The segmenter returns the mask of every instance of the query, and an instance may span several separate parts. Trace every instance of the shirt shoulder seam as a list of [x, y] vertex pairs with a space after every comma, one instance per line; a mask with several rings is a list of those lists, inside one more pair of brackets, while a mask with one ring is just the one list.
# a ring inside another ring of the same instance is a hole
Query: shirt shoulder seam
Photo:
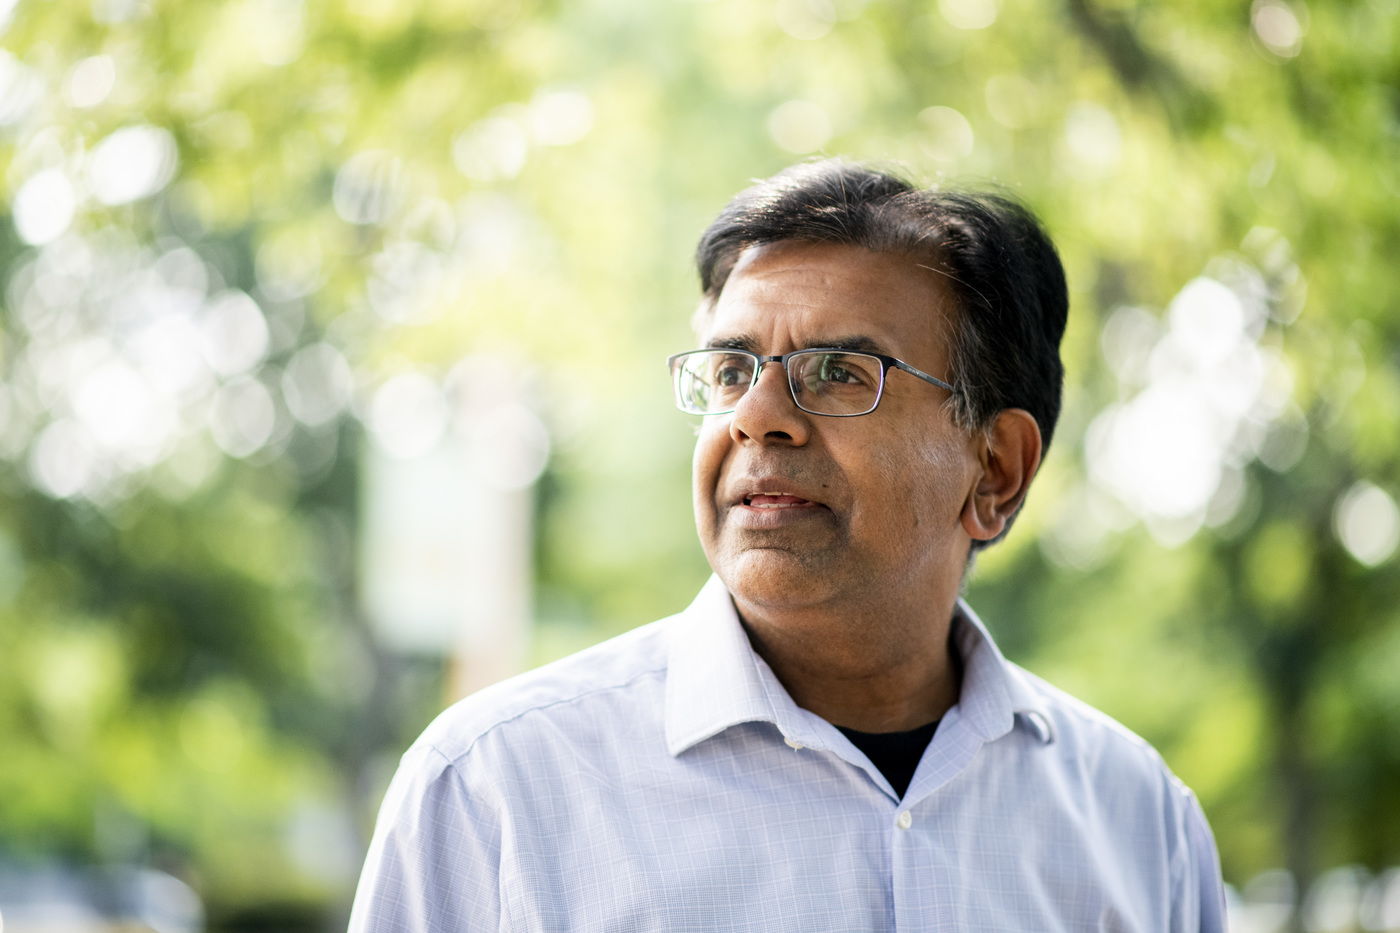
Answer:
[[528, 705], [479, 729], [462, 750], [453, 757], [433, 742], [423, 743], [451, 767], [455, 769], [463, 759], [467, 757], [482, 739], [501, 728], [532, 713], [578, 702], [599, 694], [625, 689], [646, 678], [666, 673], [667, 665], [663, 664], [636, 672], [625, 680], [593, 687], [570, 695]]
[[1031, 689], [1045, 701], [1050, 710], [1062, 712], [1087, 725], [1114, 735], [1120, 740], [1146, 751], [1160, 760], [1160, 753], [1145, 739], [1116, 719], [1055, 686], [1019, 665], [1014, 665], [1017, 672], [1027, 679]]

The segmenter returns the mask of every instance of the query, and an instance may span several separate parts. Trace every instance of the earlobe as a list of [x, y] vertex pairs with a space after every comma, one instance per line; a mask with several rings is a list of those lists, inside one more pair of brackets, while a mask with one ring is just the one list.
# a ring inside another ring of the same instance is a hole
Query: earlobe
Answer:
[[1007, 409], [1000, 412], [988, 433], [980, 455], [981, 473], [970, 492], [961, 516], [962, 525], [970, 537], [979, 540], [991, 540], [1001, 534], [1020, 506], [1040, 463], [1042, 444], [1039, 428], [1032, 416], [1023, 409]]

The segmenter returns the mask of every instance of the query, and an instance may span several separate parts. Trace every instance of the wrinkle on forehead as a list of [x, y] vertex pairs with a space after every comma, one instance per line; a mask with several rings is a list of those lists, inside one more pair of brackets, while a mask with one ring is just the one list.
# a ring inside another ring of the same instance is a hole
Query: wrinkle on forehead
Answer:
[[[860, 353], [889, 354], [889, 349], [884, 344], [872, 337], [863, 334], [828, 336], [812, 335], [800, 349], [817, 348], [842, 350]], [[762, 340], [751, 331], [719, 337], [713, 337], [704, 343], [706, 349], [733, 349], [759, 353], [763, 353]]]
[[915, 257], [901, 252], [875, 251], [861, 246], [819, 241], [785, 240], [748, 247], [741, 252], [718, 295], [701, 303], [691, 323], [701, 346], [735, 346], [744, 341], [743, 348], [759, 352], [777, 352], [757, 345], [751, 319], [738, 333], [717, 327], [727, 308], [744, 299], [756, 300], [782, 319], [782, 326], [793, 339], [793, 348], [823, 346], [899, 355], [886, 341], [864, 332], [875, 322], [855, 305], [847, 318], [850, 328], [833, 328], [830, 319], [818, 327], [809, 327], [803, 320], [805, 310], [829, 317], [827, 305], [833, 291], [885, 293], [891, 284], [890, 265], [916, 272], [917, 278], [930, 285], [930, 290], [913, 296], [910, 304], [920, 309], [945, 355], [953, 324], [950, 318], [953, 300], [944, 276]]

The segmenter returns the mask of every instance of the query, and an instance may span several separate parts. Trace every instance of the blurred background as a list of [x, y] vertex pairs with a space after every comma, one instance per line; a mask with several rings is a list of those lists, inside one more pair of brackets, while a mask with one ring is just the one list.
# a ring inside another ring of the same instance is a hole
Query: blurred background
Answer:
[[1400, 0], [577, 0], [0, 0], [0, 159], [8, 218], [0, 222], [0, 908], [8, 929], [330, 930], [342, 927], [375, 810], [400, 753], [452, 697], [683, 608], [708, 574], [689, 516], [691, 420], [672, 409], [663, 357], [692, 345], [693, 244], [710, 218], [747, 182], [815, 153], [897, 164], [927, 184], [1005, 185], [1042, 215], [1063, 253], [1072, 293], [1063, 424], [1015, 533], [981, 558], [969, 596], [1012, 658], [1116, 717], [1153, 742], [1202, 800], [1220, 847], [1237, 930], [1400, 930], [1400, 298]]

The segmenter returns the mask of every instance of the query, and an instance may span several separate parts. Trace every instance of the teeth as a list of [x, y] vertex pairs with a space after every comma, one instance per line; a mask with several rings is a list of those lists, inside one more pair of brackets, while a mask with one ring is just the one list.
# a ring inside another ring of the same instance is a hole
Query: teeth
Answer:
[[[807, 500], [789, 493], [766, 491], [749, 494], [744, 499], [744, 504], [754, 508], [773, 509], [793, 508], [807, 503]], [[796, 500], [796, 501], [760, 502], [754, 501], [760, 498]]]

